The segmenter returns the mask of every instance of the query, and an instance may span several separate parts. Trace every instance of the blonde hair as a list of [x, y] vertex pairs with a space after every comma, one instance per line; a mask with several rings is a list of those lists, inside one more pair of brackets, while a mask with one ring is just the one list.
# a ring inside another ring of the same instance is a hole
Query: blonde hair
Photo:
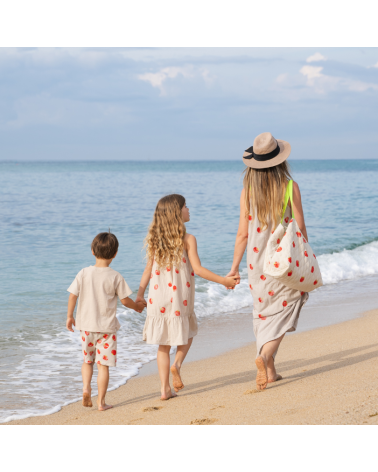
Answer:
[[149, 261], [155, 260], [158, 267], [169, 266], [179, 266], [181, 262], [184, 246], [184, 237], [186, 233], [186, 229], [182, 217], [182, 209], [186, 202], [183, 196], [177, 194], [174, 194], [163, 197], [158, 201], [148, 233], [145, 239], [146, 254]]
[[268, 225], [272, 223], [277, 226], [282, 216], [283, 206], [283, 202], [287, 184], [292, 178], [290, 174], [290, 166], [285, 160], [283, 163], [273, 167], [261, 169], [255, 169], [247, 167], [244, 172], [245, 174], [243, 182], [245, 193], [246, 216], [250, 215], [253, 219], [256, 213], [261, 226], [261, 230], [267, 229]]

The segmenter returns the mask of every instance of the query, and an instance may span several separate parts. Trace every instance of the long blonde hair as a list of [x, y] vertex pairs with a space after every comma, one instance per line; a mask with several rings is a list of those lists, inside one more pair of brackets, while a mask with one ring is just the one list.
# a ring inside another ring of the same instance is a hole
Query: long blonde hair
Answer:
[[177, 194], [174, 194], [163, 197], [158, 201], [148, 233], [145, 239], [146, 254], [149, 261], [155, 260], [158, 267], [169, 266], [179, 266], [181, 262], [184, 246], [184, 238], [186, 233], [186, 229], [182, 217], [182, 209], [186, 202], [183, 196]]
[[288, 163], [285, 161], [280, 164], [273, 167], [261, 169], [255, 169], [248, 167], [244, 170], [245, 175], [243, 182], [245, 193], [246, 216], [250, 215], [254, 219], [256, 210], [258, 219], [261, 224], [261, 230], [265, 230], [272, 221], [275, 228], [282, 217], [283, 206], [283, 202], [287, 184], [292, 178], [290, 174], [290, 168]]

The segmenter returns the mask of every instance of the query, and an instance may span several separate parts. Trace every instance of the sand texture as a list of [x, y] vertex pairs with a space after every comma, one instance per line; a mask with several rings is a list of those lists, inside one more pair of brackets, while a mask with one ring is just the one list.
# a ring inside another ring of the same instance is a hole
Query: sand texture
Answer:
[[178, 397], [165, 402], [160, 401], [158, 374], [136, 377], [128, 381], [126, 385], [108, 394], [106, 400], [115, 407], [105, 412], [98, 412], [95, 407], [97, 398], [92, 398], [94, 408], [85, 408], [79, 403], [69, 405], [56, 414], [16, 421], [7, 424], [146, 424], [184, 424], [188, 425], [225, 424], [378, 424], [378, 418], [378, 309], [356, 319], [306, 332], [285, 336], [276, 360], [277, 370], [285, 379], [268, 385], [267, 389], [261, 392], [256, 390], [255, 343], [218, 356], [184, 364], [181, 375], [186, 388], [178, 393]]

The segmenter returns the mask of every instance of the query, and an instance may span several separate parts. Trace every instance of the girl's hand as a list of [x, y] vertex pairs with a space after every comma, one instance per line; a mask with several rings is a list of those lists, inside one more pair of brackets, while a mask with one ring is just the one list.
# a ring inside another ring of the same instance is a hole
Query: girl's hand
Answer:
[[141, 313], [143, 310], [147, 305], [145, 301], [145, 300], [140, 301], [136, 300], [135, 305], [136, 303], [137, 309], [134, 311], [138, 311], [136, 312]]
[[75, 326], [75, 320], [72, 316], [72, 318], [67, 318], [66, 327], [69, 331], [74, 332], [74, 329], [73, 331], [72, 326]]
[[[225, 276], [228, 277], [232, 277], [234, 276], [238, 278], [238, 280], [236, 284], [240, 284], [240, 277], [239, 270], [232, 270]], [[227, 289], [234, 289], [234, 287], [227, 287]]]
[[143, 302], [145, 308], [147, 305], [147, 303], [143, 297], [139, 296], [137, 296], [135, 300], [135, 303], [142, 302]]
[[239, 283], [240, 283], [240, 276], [234, 276], [228, 277], [227, 275], [224, 279], [223, 285], [227, 288], [229, 288], [234, 289], [235, 285]]

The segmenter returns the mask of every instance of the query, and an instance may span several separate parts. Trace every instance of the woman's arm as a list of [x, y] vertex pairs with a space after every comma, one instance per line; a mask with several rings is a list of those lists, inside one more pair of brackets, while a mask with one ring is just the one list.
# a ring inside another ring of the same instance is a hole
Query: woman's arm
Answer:
[[308, 242], [308, 240], [307, 231], [305, 223], [303, 210], [301, 200], [301, 195], [299, 187], [297, 183], [293, 181], [293, 201], [294, 215], [298, 225], [302, 233]]
[[137, 295], [136, 300], [136, 302], [143, 301], [144, 301], [144, 297], [145, 291], [148, 285], [151, 275], [153, 263], [153, 260], [149, 260], [146, 265], [145, 269], [141, 278], [140, 285]]
[[201, 262], [198, 255], [196, 238], [192, 235], [187, 234], [185, 241], [188, 255], [191, 264], [196, 275], [197, 275], [207, 280], [221, 284], [227, 287], [233, 288], [240, 280], [239, 276], [227, 277], [223, 277], [218, 275], [203, 267], [202, 268]]
[[247, 245], [248, 239], [248, 220], [246, 216], [245, 197], [245, 189], [243, 188], [240, 198], [240, 209], [239, 226], [236, 237], [235, 243], [233, 263], [230, 271], [228, 276], [233, 275], [239, 276], [239, 266], [244, 254]]

